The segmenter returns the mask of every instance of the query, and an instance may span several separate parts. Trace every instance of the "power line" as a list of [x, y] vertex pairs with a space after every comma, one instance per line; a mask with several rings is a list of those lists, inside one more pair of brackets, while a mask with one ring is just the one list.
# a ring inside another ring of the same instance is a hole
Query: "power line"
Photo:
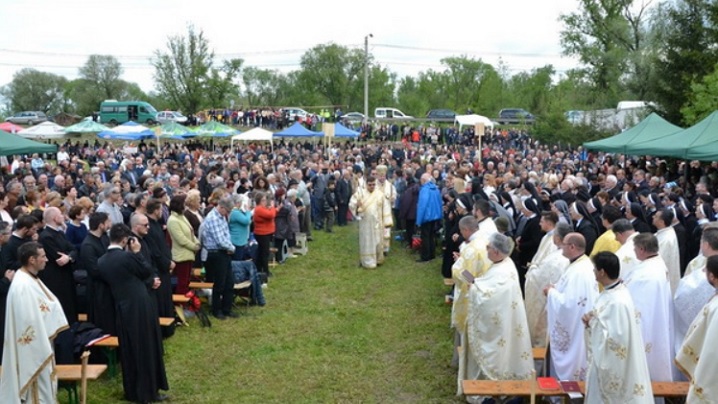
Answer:
[[402, 45], [382, 44], [378, 43], [373, 46], [393, 49], [412, 50], [416, 51], [435, 52], [458, 54], [471, 54], [478, 55], [476, 54], [487, 55], [500, 56], [504, 55], [507, 56], [530, 57], [560, 57], [560, 54], [531, 53], [525, 52], [506, 52], [484, 51], [471, 50], [473, 51], [448, 49], [430, 48], [411, 46]]
[[[373, 43], [372, 48], [382, 48], [428, 52], [437, 52], [451, 54], [462, 54], [504, 56], [529, 57], [560, 57], [560, 54], [523, 52], [497, 52], [493, 51], [461, 50], [442, 48], [433, 48], [391, 44]], [[312, 48], [294, 49], [268, 50], [249, 51], [245, 52], [217, 53], [214, 55], [221, 58], [228, 57], [256, 56], [269, 55], [282, 55], [306, 52]], [[40, 56], [63, 57], [81, 57], [85, 58], [97, 53], [78, 53], [54, 52], [0, 48], [0, 52], [15, 54], [22, 54]], [[154, 53], [150, 55], [112, 55], [119, 59], [149, 59], [154, 57]], [[345, 47], [360, 47], [364, 45], [350, 44]]]

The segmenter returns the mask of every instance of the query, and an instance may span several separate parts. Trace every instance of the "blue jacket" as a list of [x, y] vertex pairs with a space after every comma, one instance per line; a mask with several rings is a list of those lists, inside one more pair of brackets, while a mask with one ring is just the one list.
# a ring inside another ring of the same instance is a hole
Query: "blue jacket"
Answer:
[[416, 218], [416, 225], [419, 226], [425, 223], [441, 219], [443, 215], [441, 195], [435, 184], [430, 181], [421, 186], [418, 202]]

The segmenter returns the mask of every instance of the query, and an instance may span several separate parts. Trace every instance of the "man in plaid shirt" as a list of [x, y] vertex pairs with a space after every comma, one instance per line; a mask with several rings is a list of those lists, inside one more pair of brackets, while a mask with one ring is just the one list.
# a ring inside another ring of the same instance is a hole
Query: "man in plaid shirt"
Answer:
[[208, 254], [205, 263], [205, 267], [208, 281], [213, 282], [211, 307], [213, 314], [217, 319], [223, 320], [229, 317], [237, 318], [239, 315], [231, 311], [234, 295], [233, 296], [234, 283], [231, 268], [231, 259], [235, 249], [231, 241], [227, 219], [233, 207], [231, 196], [224, 196], [217, 205], [207, 216], [202, 225], [200, 237], [202, 243]]

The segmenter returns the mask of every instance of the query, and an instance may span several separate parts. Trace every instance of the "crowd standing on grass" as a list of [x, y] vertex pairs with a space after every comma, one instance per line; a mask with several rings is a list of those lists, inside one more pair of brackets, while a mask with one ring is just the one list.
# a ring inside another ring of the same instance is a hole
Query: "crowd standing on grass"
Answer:
[[[600, 397], [604, 402], [650, 396], [650, 382], [624, 376], [621, 369], [643, 369], [643, 360], [649, 364], [650, 381], [694, 380], [688, 397], [715, 397], [715, 350], [700, 337], [717, 337], [718, 322], [712, 320], [716, 280], [711, 258], [718, 250], [718, 230], [713, 226], [718, 210], [718, 165], [588, 152], [579, 147], [541, 144], [519, 129], [488, 131], [479, 144], [471, 129], [462, 132], [388, 124], [365, 130], [360, 141], [319, 144], [283, 139], [271, 149], [260, 143], [230, 147], [209, 141], [162, 144], [63, 143], [54, 156], [16, 156], [2, 166], [0, 186], [0, 261], [5, 276], [0, 283], [0, 300], [11, 306], [15, 272], [22, 267], [46, 285], [46, 294], [60, 303], [66, 324], [76, 324], [80, 313], [87, 313], [90, 322], [119, 337], [122, 347], [138, 340], [153, 342], [141, 350], [122, 349], [124, 398], [141, 402], [160, 401], [168, 387], [162, 359], [162, 339], [173, 335], [173, 327], [160, 327], [153, 319], [173, 316], [172, 293], [187, 294], [193, 268], [205, 267], [206, 280], [213, 283], [210, 310], [216, 320], [239, 317], [233, 310], [234, 283], [250, 280], [254, 305], [266, 305], [263, 293], [271, 277], [270, 262], [283, 263], [319, 232], [358, 221], [360, 267], [377, 268], [397, 244], [417, 250], [419, 262], [436, 263], [442, 276], [455, 282], [446, 298], [452, 305], [451, 325], [456, 329], [454, 362], [458, 367], [458, 394], [464, 379], [525, 379], [533, 358], [531, 347], [550, 346], [550, 374], [564, 380], [588, 380], [589, 397]], [[46, 337], [53, 339], [57, 362], [72, 361], [73, 332], [57, 323]], [[629, 327], [624, 314], [633, 307], [640, 313], [641, 355], [619, 330]], [[632, 365], [606, 373], [602, 363], [618, 352]], [[3, 356], [3, 369], [21, 365], [16, 355]], [[43, 250], [21, 255], [18, 248], [36, 242]], [[4, 353], [17, 349], [18, 339], [4, 338]], [[602, 346], [596, 336], [603, 328], [613, 338]], [[6, 336], [18, 330], [6, 321]]]

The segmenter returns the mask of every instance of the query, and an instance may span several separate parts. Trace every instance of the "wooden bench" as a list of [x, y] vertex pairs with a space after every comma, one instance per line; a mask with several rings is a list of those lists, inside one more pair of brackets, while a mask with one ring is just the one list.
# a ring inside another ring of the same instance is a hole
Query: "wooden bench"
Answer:
[[534, 360], [545, 360], [546, 358], [546, 354], [547, 348], [545, 347], [533, 347], [532, 350]]
[[172, 296], [173, 302], [175, 305], [187, 303], [190, 301], [190, 298], [184, 295], [180, 294], [173, 294]]
[[[58, 381], [66, 382], [70, 382], [66, 388], [68, 391], [70, 403], [75, 404], [80, 402], [80, 401], [77, 391], [77, 382], [83, 382], [83, 364], [60, 364], [55, 366], [55, 374]], [[85, 366], [85, 380], [96, 380], [108, 369], [108, 365], [98, 364], [91, 365], [87, 364]], [[85, 396], [86, 386], [83, 386], [83, 394]], [[0, 375], [2, 372], [2, 368], [0, 365]]]
[[[189, 289], [213, 289], [213, 283], [211, 282], [189, 282]], [[234, 284], [234, 290], [237, 291], [251, 288], [252, 284], [251, 281], [247, 280], [239, 283]], [[245, 301], [247, 308], [251, 301], [251, 297], [247, 298], [240, 296], [240, 297], [244, 303]]]
[[[170, 326], [175, 320], [175, 318], [171, 317], [159, 317], [159, 322], [161, 326]], [[81, 313], [82, 314], [78, 314], [78, 321], [82, 322], [86, 322], [87, 320], [87, 314]], [[189, 301], [188, 297], [186, 301]]]
[[[469, 396], [476, 395], [496, 397], [509, 396], [531, 396], [533, 386], [535, 395], [539, 397], [554, 396], [563, 396], [567, 394], [560, 388], [555, 390], [543, 390], [536, 386], [535, 381], [527, 380], [510, 380], [498, 381], [476, 380], [462, 380], [463, 394]], [[667, 398], [684, 397], [688, 394], [689, 382], [652, 382], [652, 388], [654, 397], [663, 397]], [[582, 394], [586, 394], [585, 382], [579, 381], [578, 383]]]
[[111, 336], [96, 342], [89, 347], [97, 347], [101, 348], [103, 352], [108, 359], [108, 372], [110, 377], [113, 378], [117, 375], [117, 359], [116, 350], [119, 346], [119, 340], [117, 336]]

